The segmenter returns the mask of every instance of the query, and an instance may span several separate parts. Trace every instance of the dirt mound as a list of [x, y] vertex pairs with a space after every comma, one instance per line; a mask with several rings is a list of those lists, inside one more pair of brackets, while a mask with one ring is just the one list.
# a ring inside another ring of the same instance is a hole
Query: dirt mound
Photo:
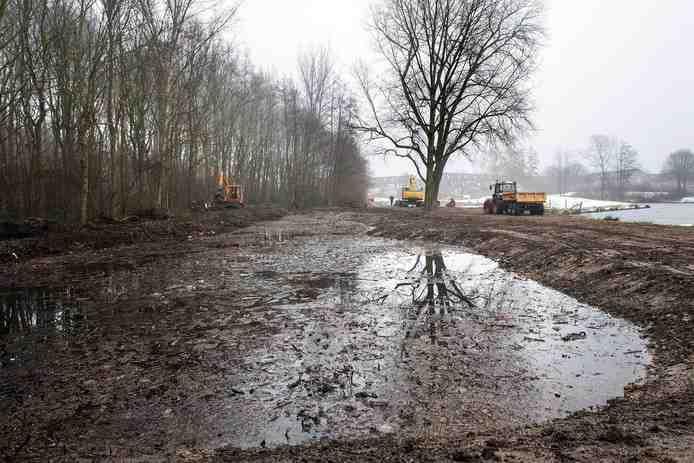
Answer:
[[242, 209], [226, 209], [217, 211], [199, 212], [184, 216], [171, 216], [160, 211], [144, 211], [120, 221], [102, 219], [91, 222], [83, 227], [62, 227], [45, 224], [39, 226], [28, 223], [6, 227], [8, 240], [0, 241], [0, 264], [17, 262], [43, 256], [60, 254], [76, 251], [104, 249], [117, 246], [170, 240], [183, 242], [191, 237], [212, 235], [234, 230], [257, 222], [277, 219], [287, 214], [285, 209], [270, 207], [255, 208], [251, 207]]

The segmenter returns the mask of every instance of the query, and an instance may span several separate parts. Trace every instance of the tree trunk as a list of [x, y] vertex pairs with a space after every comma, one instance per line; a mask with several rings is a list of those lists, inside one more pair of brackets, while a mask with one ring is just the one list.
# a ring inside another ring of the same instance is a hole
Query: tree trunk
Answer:
[[88, 220], [88, 210], [89, 188], [89, 159], [88, 150], [82, 146], [80, 164], [81, 186], [80, 195], [80, 224], [85, 225]]

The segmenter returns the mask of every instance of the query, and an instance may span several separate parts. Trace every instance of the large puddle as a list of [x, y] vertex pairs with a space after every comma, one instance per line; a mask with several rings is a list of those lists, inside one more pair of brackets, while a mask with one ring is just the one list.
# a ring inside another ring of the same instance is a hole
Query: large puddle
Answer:
[[[323, 438], [352, 438], [393, 432], [433, 438], [518, 425], [564, 416], [577, 410], [605, 404], [609, 399], [623, 395], [623, 387], [644, 377], [649, 358], [645, 341], [632, 325], [539, 284], [501, 270], [495, 262], [457, 247], [428, 245], [317, 231], [303, 222], [296, 231], [283, 226], [281, 233], [258, 226], [219, 240], [236, 240], [237, 246], [209, 250], [176, 261], [175, 265], [153, 263], [137, 270], [117, 269], [94, 278], [82, 300], [65, 291], [31, 289], [0, 293], [0, 340], [12, 340], [7, 349], [44, 335], [77, 334], [83, 325], [109, 325], [109, 341], [125, 336], [153, 349], [145, 336], [158, 336], [165, 349], [192, 352], [209, 375], [186, 379], [184, 367], [162, 402], [134, 402], [126, 415], [113, 415], [114, 420], [145, 416], [153, 431], [166, 427], [166, 440], [175, 444], [182, 420], [193, 423], [198, 447], [234, 446], [245, 447], [292, 445]], [[147, 383], [149, 370], [131, 366], [125, 357], [108, 385]], [[162, 365], [156, 354], [147, 354], [150, 364]], [[125, 351], [132, 346], [117, 340], [118, 349]], [[125, 317], [134, 310], [137, 318]]]
[[[250, 352], [236, 374], [229, 378], [237, 391], [227, 402], [226, 435], [215, 444], [245, 447], [299, 443], [323, 437], [363, 436], [374, 433], [402, 432], [431, 437], [500, 426], [515, 426], [566, 415], [577, 410], [606, 403], [609, 399], [623, 395], [623, 386], [644, 376], [649, 358], [645, 343], [634, 326], [537, 283], [503, 271], [493, 261], [457, 248], [377, 240], [336, 239], [327, 241], [299, 240], [264, 258], [262, 270], [241, 276], [251, 280], [262, 279], [264, 287], [276, 291], [277, 297], [246, 315], [250, 321], [261, 317], [282, 328], [261, 347]], [[288, 283], [301, 285], [305, 299], [282, 297]], [[362, 255], [360, 265], [349, 268], [344, 256]]]

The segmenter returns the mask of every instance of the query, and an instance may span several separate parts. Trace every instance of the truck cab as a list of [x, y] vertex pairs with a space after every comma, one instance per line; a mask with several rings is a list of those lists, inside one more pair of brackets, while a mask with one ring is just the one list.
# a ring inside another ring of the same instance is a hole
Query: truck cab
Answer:
[[515, 194], [517, 191], [517, 187], [516, 182], [498, 182], [494, 185], [490, 185], [490, 190], [493, 190], [493, 198], [503, 199], [505, 193], [510, 194]]

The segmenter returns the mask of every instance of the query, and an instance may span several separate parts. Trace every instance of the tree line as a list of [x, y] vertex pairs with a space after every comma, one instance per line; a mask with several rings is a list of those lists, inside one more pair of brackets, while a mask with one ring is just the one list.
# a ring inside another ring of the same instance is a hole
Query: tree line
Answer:
[[182, 208], [212, 198], [220, 173], [243, 185], [248, 202], [270, 202], [297, 207], [363, 200], [367, 182], [367, 166], [351, 128], [356, 113], [354, 99], [337, 76], [329, 52], [317, 48], [299, 58], [297, 81], [257, 71], [249, 59], [222, 37], [236, 15], [238, 6], [213, 15], [201, 0], [0, 0], [0, 214], [22, 217], [36, 215], [85, 222], [99, 216], [120, 217], [135, 209], [160, 208]]
[[[598, 179], [596, 191], [600, 198], [626, 199], [626, 195], [629, 189], [634, 187], [633, 178], [640, 170], [639, 152], [629, 143], [616, 137], [602, 134], [597, 134], [590, 137], [585, 147], [574, 151], [559, 149], [555, 155], [553, 163], [545, 169], [544, 176], [551, 180], [553, 190], [562, 193], [573, 191], [586, 190], [585, 178], [592, 175]], [[663, 163], [660, 176], [671, 183], [667, 190], [674, 195], [683, 196], [687, 194], [689, 182], [694, 178], [694, 153], [688, 149], [681, 149], [669, 154]]]
[[601, 134], [591, 135], [584, 147], [573, 149], [559, 148], [548, 166], [541, 171], [537, 152], [531, 147], [515, 146], [503, 148], [493, 147], [480, 153], [480, 164], [489, 179], [516, 180], [525, 188], [561, 193], [577, 192], [602, 199], [617, 199], [624, 200], [640, 193], [656, 193], [660, 196], [675, 199], [687, 195], [694, 179], [694, 151], [687, 149], [680, 149], [668, 154], [659, 173], [651, 174], [642, 171], [639, 160], [639, 153], [630, 143], [617, 137]]

